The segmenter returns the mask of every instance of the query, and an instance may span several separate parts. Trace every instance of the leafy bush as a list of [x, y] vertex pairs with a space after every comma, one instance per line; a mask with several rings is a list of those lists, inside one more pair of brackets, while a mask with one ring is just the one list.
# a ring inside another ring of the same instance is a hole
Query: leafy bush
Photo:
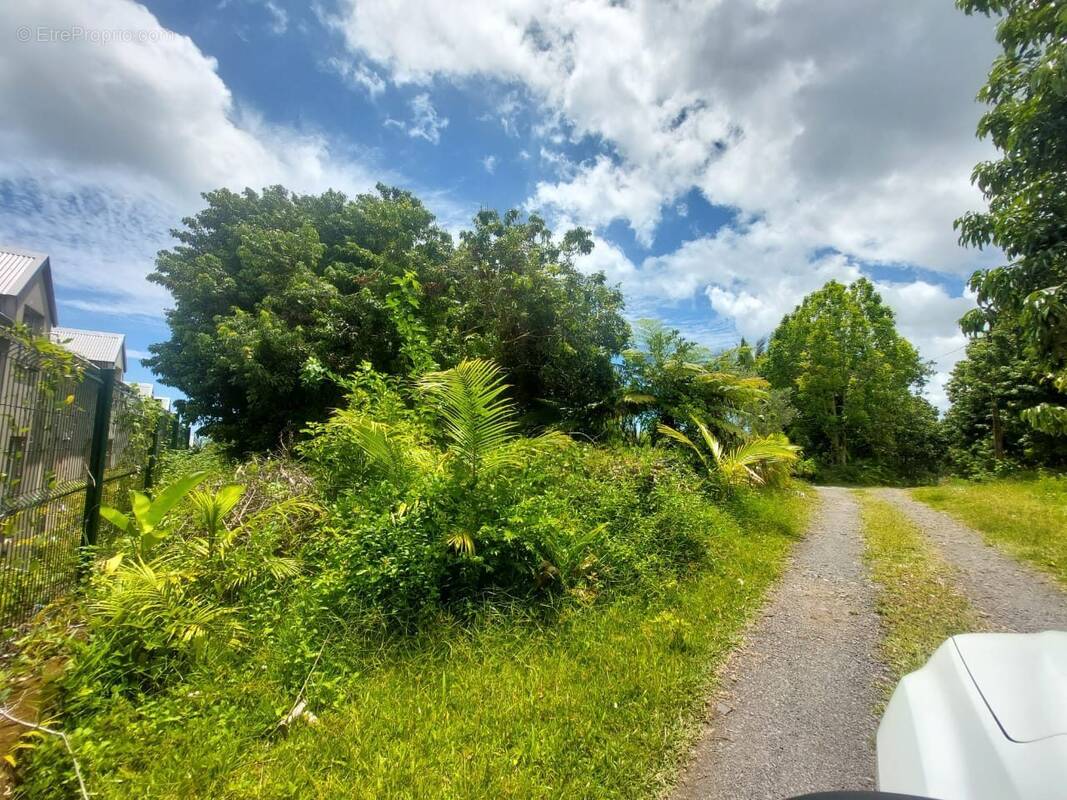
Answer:
[[317, 474], [327, 474], [334, 499], [331, 523], [337, 534], [324, 540], [320, 559], [327, 565], [316, 584], [324, 596], [320, 604], [350, 617], [371, 610], [406, 625], [444, 604], [458, 609], [480, 600], [565, 592], [586, 600], [616, 586], [653, 589], [658, 581], [679, 575], [706, 555], [707, 534], [716, 524], [708, 519], [698, 480], [685, 466], [662, 452], [602, 451], [551, 432], [530, 439], [517, 436], [515, 418], [498, 371], [490, 362], [476, 361], [424, 377], [406, 399], [398, 383], [364, 370], [351, 385], [349, 406], [312, 430], [312, 438], [301, 449]]
[[[239, 647], [249, 631], [242, 621], [243, 601], [261, 599], [270, 588], [297, 576], [301, 570], [291, 532], [321, 513], [321, 508], [298, 493], [275, 501], [265, 500], [263, 481], [253, 490], [242, 484], [228, 483], [208, 489], [196, 489], [210, 477], [205, 470], [186, 473], [150, 497], [133, 491], [130, 515], [105, 506], [100, 513], [124, 535], [116, 542], [117, 552], [101, 561], [92, 576], [84, 607], [90, 633], [87, 641], [74, 644], [78, 654], [73, 665], [74, 683], [111, 685], [145, 689], [160, 686], [196, 662], [204, 661], [217, 651]], [[237, 473], [248, 474], [255, 461]]]
[[[707, 483], [672, 449], [592, 446], [553, 431], [522, 437], [500, 373], [490, 362], [474, 361], [408, 384], [365, 367], [345, 382], [350, 400], [327, 421], [310, 427], [297, 462], [288, 457], [256, 458], [232, 465], [209, 448], [167, 458], [158, 490], [132, 496], [131, 512], [104, 511], [120, 534], [114, 551], [100, 554], [86, 597], [40, 634], [34, 653], [66, 662], [51, 709], [61, 714], [80, 758], [114, 792], [122, 793], [127, 775], [152, 773], [154, 760], [183, 734], [211, 743], [193, 747], [210, 770], [226, 769], [232, 734], [247, 745], [269, 747], [269, 736], [313, 678], [316, 714], [344, 705], [368, 674], [388, 669], [492, 618], [507, 618], [515, 636], [552, 629], [596, 603], [631, 596], [635, 607], [662, 605], [634, 626], [635, 635], [681, 657], [702, 638], [688, 618], [669, 612], [686, 576], [729, 574], [740, 545], [737, 519], [760, 519], [774, 536], [776, 506], [744, 485], [728, 494], [734, 515], [712, 503]], [[41, 742], [29, 757], [28, 797], [56, 796], [70, 786], [69, 758], [55, 743]], [[749, 463], [766, 483], [774, 478], [763, 466]], [[783, 510], [782, 531], [792, 530], [796, 521]], [[150, 743], [143, 751], [127, 740]]]

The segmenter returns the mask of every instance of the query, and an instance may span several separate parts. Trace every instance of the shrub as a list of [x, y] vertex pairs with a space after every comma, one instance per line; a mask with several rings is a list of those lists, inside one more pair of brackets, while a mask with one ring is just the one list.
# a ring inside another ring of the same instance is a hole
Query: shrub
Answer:
[[[350, 494], [335, 502], [331, 524], [338, 532], [328, 540], [320, 586], [329, 598], [325, 605], [352, 616], [371, 609], [405, 625], [435, 611], [442, 604], [458, 611], [479, 600], [567, 594], [584, 602], [621, 588], [629, 593], [654, 592], [708, 558], [710, 536], [722, 525], [721, 516], [701, 493], [700, 481], [687, 467], [660, 450], [607, 450], [575, 444], [563, 452], [534, 454], [520, 470], [510, 471], [471, 495], [456, 494], [447, 482], [430, 483], [419, 496], [385, 509], [369, 509], [364, 495]], [[474, 548], [457, 547], [451, 536], [457, 517], [479, 521], [470, 528]]]

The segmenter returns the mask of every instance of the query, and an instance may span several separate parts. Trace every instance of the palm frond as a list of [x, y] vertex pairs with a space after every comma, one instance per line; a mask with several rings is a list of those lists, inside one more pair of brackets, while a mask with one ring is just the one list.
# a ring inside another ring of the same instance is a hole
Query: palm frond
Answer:
[[694, 424], [698, 429], [705, 444], [714, 457], [716, 464], [721, 464], [723, 457], [723, 448], [720, 442], [711, 432], [706, 424], [694, 415], [690, 418]]
[[690, 449], [695, 453], [706, 470], [710, 470], [710, 467], [704, 454], [700, 448], [687, 436], [684, 433], [664, 424], [657, 425], [657, 431], [661, 434]]
[[635, 405], [654, 405], [657, 401], [655, 396], [651, 394], [638, 392], [628, 392], [623, 394], [621, 399], [624, 404]]
[[499, 368], [492, 362], [485, 360], [468, 360], [449, 370], [429, 374], [420, 379], [419, 385], [435, 402], [437, 412], [443, 421], [445, 434], [450, 442], [450, 451], [469, 471], [472, 477], [476, 477], [487, 459], [500, 463], [508, 463], [507, 454], [493, 454], [507, 445], [517, 433], [513, 404], [502, 396], [509, 386], [504, 383]]
[[714, 465], [707, 460], [702, 449], [683, 433], [663, 424], [658, 427], [660, 433], [695, 452], [709, 475], [717, 474], [729, 485], [751, 484], [760, 486], [766, 482], [769, 470], [776, 465], [788, 465], [798, 460], [800, 448], [792, 444], [781, 434], [748, 439], [728, 451], [711, 431], [706, 423], [694, 414], [690, 420], [699, 432], [704, 446], [714, 459]]
[[446, 537], [446, 545], [457, 554], [471, 556], [475, 554], [475, 542], [473, 536], [469, 533], [465, 531], [457, 531]]
[[269, 506], [253, 514], [246, 519], [232, 532], [236, 535], [251, 530], [259, 529], [272, 522], [283, 520], [292, 523], [302, 519], [307, 519], [319, 516], [324, 513], [321, 506], [305, 498], [297, 497], [290, 497]]
[[238, 484], [227, 484], [215, 492], [204, 490], [195, 490], [188, 497], [196, 512], [201, 524], [212, 536], [216, 535], [222, 526], [224, 518], [233, 510], [245, 492], [245, 486]]

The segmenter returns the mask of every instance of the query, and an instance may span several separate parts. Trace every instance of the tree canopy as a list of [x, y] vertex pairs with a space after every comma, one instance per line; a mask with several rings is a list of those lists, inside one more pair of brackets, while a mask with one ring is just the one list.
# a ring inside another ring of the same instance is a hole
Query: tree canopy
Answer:
[[936, 411], [916, 393], [930, 373], [913, 346], [896, 332], [893, 313], [883, 302], [869, 281], [861, 278], [847, 287], [833, 280], [807, 296], [793, 312], [785, 316], [771, 337], [760, 368], [773, 387], [790, 390], [798, 416], [787, 428], [792, 438], [804, 447], [806, 454], [840, 467], [856, 459], [869, 459], [907, 473], [931, 454], [912, 450], [918, 446], [924, 452], [936, 432]]
[[588, 233], [578, 228], [556, 240], [540, 218], [482, 211], [457, 246], [420, 201], [409, 192], [379, 185], [376, 191], [350, 199], [338, 192], [303, 197], [278, 187], [238, 194], [224, 189], [205, 194], [206, 208], [172, 232], [179, 244], [159, 254], [151, 279], [170, 290], [175, 304], [167, 313], [171, 339], [152, 346], [149, 364], [162, 380], [187, 394], [185, 413], [218, 441], [239, 450], [266, 449], [338, 405], [344, 393], [337, 380], [368, 364], [385, 374], [408, 375], [452, 365], [467, 357], [490, 357], [499, 362], [515, 385], [517, 409], [580, 425], [592, 423], [588, 406], [615, 388], [612, 360], [625, 345], [629, 330], [620, 315], [623, 297], [598, 274], [585, 276], [574, 267], [573, 257], [592, 248]]
[[1016, 331], [1003, 325], [998, 325], [986, 334], [968, 343], [966, 357], [957, 363], [946, 388], [951, 404], [944, 421], [951, 459], [957, 471], [970, 475], [1000, 472], [1018, 467], [1051, 466], [1067, 463], [1067, 451], [1060, 436], [1035, 428], [1023, 419], [1024, 412], [1043, 403], [1058, 404], [1063, 403], [1063, 396], [1034, 372], [1032, 359], [1021, 345]]
[[[1061, 4], [1028, 0], [958, 0], [957, 5], [966, 12], [1000, 16], [996, 35], [1002, 49], [977, 97], [991, 107], [979, 121], [978, 136], [991, 139], [1001, 157], [976, 165], [972, 178], [988, 203], [987, 210], [966, 214], [956, 222], [962, 244], [980, 248], [992, 245], [1003, 250], [1007, 264], [973, 274], [969, 285], [977, 293], [978, 308], [962, 318], [964, 330], [974, 335], [1018, 327], [1020, 341], [1032, 362], [1030, 380], [1043, 382], [1067, 394], [1067, 158], [1067, 17]], [[1038, 403], [1022, 412], [1023, 417], [1044, 431], [1067, 435], [1067, 405], [1062, 397]]]
[[453, 290], [448, 323], [459, 355], [465, 358], [490, 358], [503, 368], [512, 387], [512, 397], [528, 418], [539, 421], [565, 419], [581, 428], [592, 428], [607, 412], [602, 401], [616, 390], [617, 380], [613, 359], [629, 341], [629, 327], [622, 317], [623, 299], [618, 289], [608, 286], [603, 273], [583, 274], [574, 265], [575, 256], [591, 252], [593, 245], [588, 232], [579, 228], [567, 232], [557, 241], [542, 219], [533, 214], [524, 221], [514, 209], [502, 216], [488, 209], [475, 216], [473, 229], [460, 233], [460, 243], [448, 269]]

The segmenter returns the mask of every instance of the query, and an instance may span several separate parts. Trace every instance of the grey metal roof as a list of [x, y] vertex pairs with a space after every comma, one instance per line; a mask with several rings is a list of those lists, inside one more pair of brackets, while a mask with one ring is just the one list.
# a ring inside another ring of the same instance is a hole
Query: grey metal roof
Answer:
[[126, 366], [125, 341], [124, 334], [58, 327], [53, 327], [50, 332], [51, 341], [62, 344], [65, 348], [99, 366], [106, 368], [118, 367], [125, 372]]
[[28, 251], [0, 244], [0, 295], [7, 295], [18, 297], [38, 273], [43, 272], [52, 321], [58, 320], [54, 297], [49, 257], [45, 254]]

